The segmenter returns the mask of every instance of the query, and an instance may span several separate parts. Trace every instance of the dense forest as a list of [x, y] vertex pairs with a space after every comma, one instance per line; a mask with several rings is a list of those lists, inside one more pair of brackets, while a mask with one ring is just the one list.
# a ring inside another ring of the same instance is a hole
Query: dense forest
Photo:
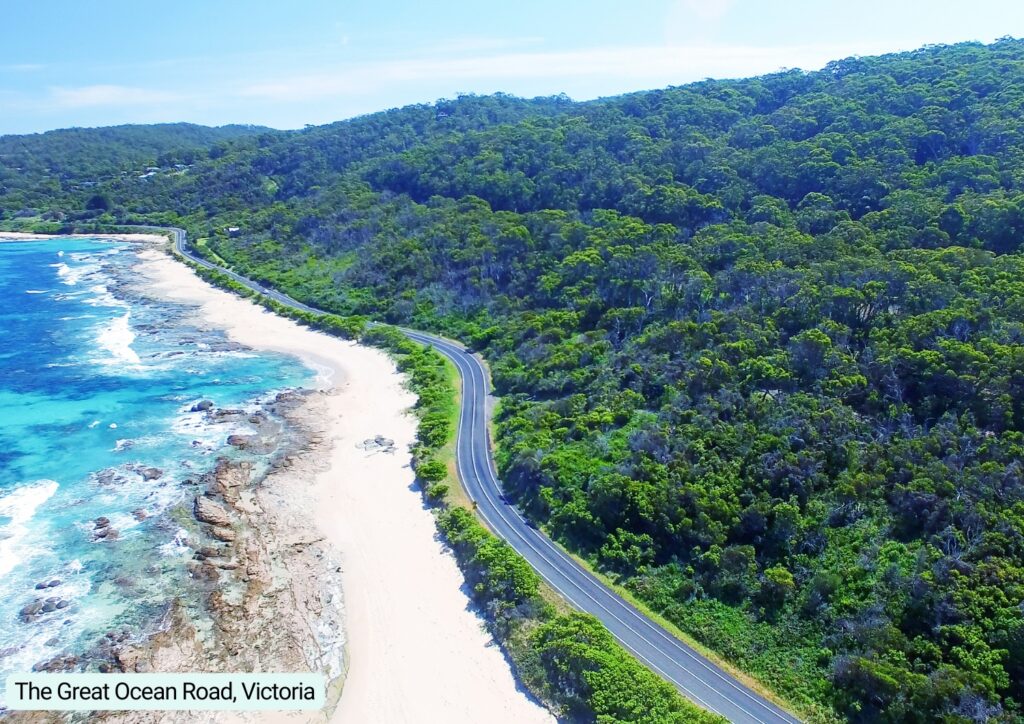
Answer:
[[[39, 206], [51, 209], [55, 198], [62, 198], [65, 194], [84, 193], [89, 189], [122, 176], [138, 176], [148, 172], [150, 163], [160, 165], [178, 172], [197, 160], [228, 151], [231, 142], [268, 129], [253, 126], [235, 125], [214, 128], [184, 123], [177, 124], [129, 125], [91, 129], [64, 129], [39, 134], [0, 136], [0, 191], [5, 198], [4, 210], [17, 210]], [[94, 200], [92, 211], [105, 211], [108, 207], [98, 207]], [[12, 205], [5, 199], [17, 200], [17, 205]]]
[[819, 72], [788, 71], [746, 80], [712, 81], [584, 103], [557, 98], [464, 97], [295, 132], [257, 132], [221, 141], [191, 158], [185, 171], [119, 175], [87, 189], [51, 176], [45, 188], [1, 178], [0, 207], [8, 218], [58, 213], [70, 220], [174, 222], [185, 226], [205, 250], [244, 272], [325, 309], [442, 331], [469, 343], [490, 361], [501, 404], [497, 426], [500, 469], [508, 495], [544, 528], [661, 615], [816, 718], [906, 722], [1021, 720], [1024, 701], [1024, 40], [1005, 39], [988, 46], [970, 43], [832, 63]]

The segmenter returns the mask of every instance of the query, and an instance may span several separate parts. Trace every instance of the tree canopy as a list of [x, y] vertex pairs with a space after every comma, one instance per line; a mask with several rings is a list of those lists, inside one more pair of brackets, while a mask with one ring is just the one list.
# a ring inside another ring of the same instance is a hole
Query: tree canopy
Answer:
[[[325, 309], [439, 330], [462, 339], [486, 355], [503, 402], [497, 429], [500, 471], [508, 494], [551, 533], [670, 620], [818, 717], [870, 721], [1019, 720], [1024, 691], [1024, 42], [1007, 38], [990, 45], [970, 43], [831, 63], [819, 72], [788, 71], [746, 80], [711, 81], [590, 102], [469, 96], [290, 133], [263, 132], [209, 145], [184, 172], [118, 176], [91, 187], [5, 185], [0, 206], [8, 214], [58, 210], [73, 218], [176, 221], [234, 268]], [[544, 665], [557, 667], [573, 628], [538, 633], [553, 652]]]

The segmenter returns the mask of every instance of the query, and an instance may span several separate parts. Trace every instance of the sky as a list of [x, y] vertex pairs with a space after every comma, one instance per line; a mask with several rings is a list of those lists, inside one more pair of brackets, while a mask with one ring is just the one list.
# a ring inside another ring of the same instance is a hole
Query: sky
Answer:
[[463, 0], [174, 0], [14, 0], [6, 9], [0, 35], [0, 134], [37, 132], [62, 127], [185, 121], [204, 124], [251, 123], [286, 129], [325, 123], [389, 108], [470, 93], [504, 92], [528, 97], [563, 93], [580, 100], [713, 78], [745, 77], [789, 68], [818, 69], [832, 59], [915, 49], [923, 45], [1024, 36], [1023, 0], [517, 0], [499, 3]]

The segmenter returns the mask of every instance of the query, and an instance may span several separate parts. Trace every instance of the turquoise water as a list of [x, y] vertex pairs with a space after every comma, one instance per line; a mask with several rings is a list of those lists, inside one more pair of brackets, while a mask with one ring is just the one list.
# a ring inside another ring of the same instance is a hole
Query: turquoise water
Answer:
[[[188, 510], [197, 490], [195, 479], [212, 468], [218, 455], [238, 454], [225, 448], [227, 435], [245, 431], [246, 421], [218, 425], [190, 407], [205, 398], [219, 407], [252, 409], [281, 390], [309, 385], [314, 374], [292, 357], [241, 350], [220, 333], [199, 329], [189, 307], [146, 297], [145, 285], [134, 271], [137, 246], [88, 238], [49, 241], [0, 243], [0, 408], [0, 679], [63, 654], [77, 654], [88, 669], [89, 654], [111, 629], [142, 636], [158, 627], [174, 596], [200, 595], [185, 566], [190, 559]], [[96, 538], [94, 520], [103, 516], [117, 532], [116, 540]], [[49, 598], [54, 610], [27, 617], [19, 614], [26, 605]], [[163, 471], [159, 479], [145, 480], [141, 472], [151, 466]], [[40, 592], [36, 584], [60, 582]]]

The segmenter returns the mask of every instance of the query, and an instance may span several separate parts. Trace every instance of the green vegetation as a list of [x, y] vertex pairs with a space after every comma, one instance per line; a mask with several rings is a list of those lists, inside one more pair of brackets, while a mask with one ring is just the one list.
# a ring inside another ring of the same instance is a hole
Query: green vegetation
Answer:
[[[183, 123], [174, 124], [132, 125], [90, 129], [76, 128], [53, 131], [41, 134], [0, 136], [0, 188], [3, 198], [2, 210], [14, 212], [27, 207], [40, 206], [60, 220], [88, 217], [111, 210], [111, 195], [102, 187], [108, 183], [139, 177], [153, 170], [163, 174], [183, 174], [192, 163], [211, 154], [227, 153], [233, 141], [268, 130], [259, 127], [235, 125], [213, 128]], [[58, 210], [52, 207], [53, 199], [70, 195], [82, 201], [81, 205]]]
[[526, 686], [556, 711], [572, 717], [574, 721], [703, 724], [725, 721], [687, 702], [671, 687], [627, 654], [596, 618], [580, 614], [560, 615], [541, 597], [539, 577], [519, 554], [484, 528], [467, 509], [448, 505], [449, 484], [456, 484], [438, 455], [454, 436], [453, 411], [456, 393], [443, 357], [433, 350], [413, 342], [392, 327], [366, 327], [363, 319], [309, 314], [283, 307], [219, 272], [193, 264], [194, 270], [213, 283], [252, 299], [281, 314], [327, 332], [385, 349], [393, 356], [417, 397], [415, 411], [419, 420], [413, 464], [425, 498], [438, 508], [438, 526], [452, 547], [469, 586], [496, 639], [504, 645]]
[[[487, 357], [502, 404], [497, 430], [500, 470], [509, 495], [559, 540], [686, 632], [763, 681], [814, 718], [910, 722], [1020, 720], [1024, 701], [1024, 146], [1024, 41], [1005, 39], [995, 43], [928, 47], [912, 53], [836, 61], [817, 74], [791, 71], [746, 80], [713, 81], [580, 104], [554, 99], [465, 98], [379, 114], [306, 131], [237, 139], [197, 160], [187, 174], [119, 178], [88, 189], [0, 194], [0, 207], [12, 214], [63, 213], [89, 219], [175, 221], [234, 267], [325, 309], [446, 332]], [[559, 640], [566, 629], [554, 626], [540, 645]]]
[[580, 613], [558, 614], [541, 598], [537, 573], [511, 547], [491, 534], [465, 508], [453, 507], [439, 514], [439, 526], [454, 550], [477, 602], [485, 612], [498, 639], [505, 644], [525, 685], [571, 721], [670, 723], [710, 723], [724, 721], [681, 698], [674, 688], [630, 657], [595, 617]]
[[364, 332], [361, 341], [386, 349], [393, 355], [417, 395], [418, 443], [414, 450], [414, 466], [426, 499], [438, 506], [438, 526], [455, 553], [472, 594], [497, 640], [503, 644], [525, 685], [551, 707], [576, 721], [710, 724], [724, 720], [689, 703], [670, 686], [629, 656], [596, 618], [580, 614], [559, 614], [541, 597], [539, 577], [518, 553], [483, 527], [468, 509], [447, 504], [450, 481], [447, 467], [437, 455], [454, 435], [451, 413], [455, 392], [442, 357], [437, 352], [412, 342], [391, 327], [373, 327]]

